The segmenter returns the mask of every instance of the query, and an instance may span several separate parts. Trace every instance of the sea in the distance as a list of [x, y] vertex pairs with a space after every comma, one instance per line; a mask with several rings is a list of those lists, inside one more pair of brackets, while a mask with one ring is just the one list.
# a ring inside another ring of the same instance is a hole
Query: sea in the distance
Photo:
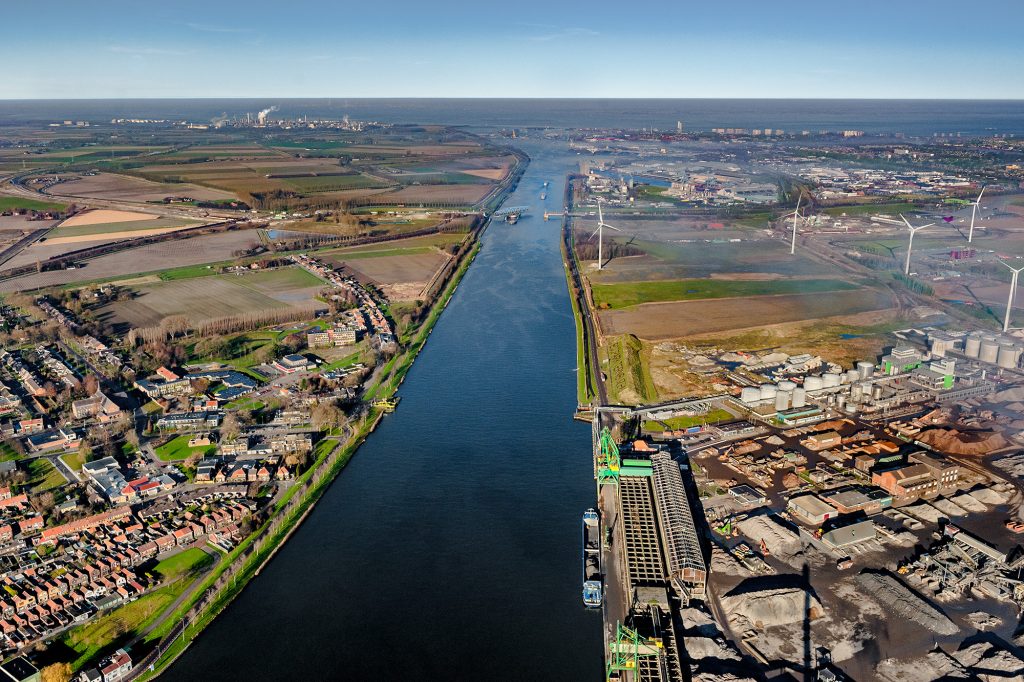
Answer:
[[478, 127], [617, 128], [675, 130], [677, 121], [683, 121], [686, 130], [701, 132], [718, 127], [781, 129], [788, 132], [857, 129], [869, 134], [900, 134], [917, 137], [958, 133], [962, 136], [1024, 135], [1024, 100], [1003, 100], [707, 99], [368, 99], [340, 97], [328, 99], [274, 99], [10, 100], [0, 102], [0, 125], [73, 119], [105, 121], [115, 118], [133, 118], [210, 121], [223, 116], [237, 116], [276, 106], [275, 117], [340, 119], [346, 115], [357, 120], [373, 120], [390, 123], [437, 123]]

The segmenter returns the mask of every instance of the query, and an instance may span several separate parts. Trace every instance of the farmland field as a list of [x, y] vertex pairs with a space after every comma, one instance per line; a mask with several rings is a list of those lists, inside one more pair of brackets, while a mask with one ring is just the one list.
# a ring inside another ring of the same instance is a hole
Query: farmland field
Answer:
[[181, 183], [161, 183], [130, 176], [107, 173], [102, 173], [85, 177], [53, 186], [47, 192], [53, 195], [105, 199], [117, 199], [131, 201], [159, 201], [169, 196], [188, 196], [194, 199], [205, 200], [227, 200], [238, 199], [233, 195], [216, 189]]
[[4, 211], [18, 209], [23, 209], [41, 211], [60, 211], [67, 207], [62, 203], [42, 201], [20, 197], [8, 196], [0, 196], [0, 211]]
[[138, 285], [133, 288], [137, 296], [131, 300], [109, 304], [103, 308], [102, 319], [117, 328], [156, 326], [165, 316], [184, 315], [194, 321], [230, 316], [255, 311], [312, 304], [323, 283], [316, 278], [294, 267], [281, 270], [230, 275], [220, 275]]
[[74, 225], [70, 225], [66, 222], [59, 226], [48, 235], [50, 239], [73, 238], [80, 238], [103, 239], [110, 234], [119, 238], [130, 236], [136, 232], [144, 232], [148, 234], [155, 234], [180, 228], [200, 225], [201, 222], [172, 217], [159, 217], [153, 216], [148, 219]]
[[136, 274], [163, 271], [171, 268], [229, 260], [233, 258], [237, 250], [251, 247], [259, 243], [256, 230], [239, 230], [192, 238], [161, 242], [95, 258], [86, 262], [83, 268], [75, 270], [58, 270], [30, 274], [0, 282], [0, 293], [67, 284], [74, 282], [112, 279]]
[[825, 295], [819, 293], [745, 297], [641, 304], [624, 310], [599, 311], [598, 315], [602, 328], [607, 335], [630, 333], [647, 340], [671, 339], [691, 335], [837, 316], [890, 308], [894, 305], [891, 295], [881, 290], [862, 288], [857, 290], [831, 292]]
[[852, 284], [839, 280], [776, 280], [760, 281], [756, 280], [693, 279], [687, 280], [652, 281], [597, 285], [593, 286], [593, 298], [598, 307], [622, 308], [645, 303], [720, 298], [789, 294], [805, 294], [847, 290], [857, 288]]

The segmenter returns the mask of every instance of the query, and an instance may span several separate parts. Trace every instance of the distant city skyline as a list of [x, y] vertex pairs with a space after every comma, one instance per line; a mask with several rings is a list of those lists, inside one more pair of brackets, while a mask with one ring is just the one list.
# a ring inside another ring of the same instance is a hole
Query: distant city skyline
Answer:
[[1024, 17], [1024, 3], [983, 1], [970, 4], [940, 0], [923, 7], [875, 0], [839, 6], [807, 2], [769, 3], [740, 0], [724, 5], [654, 1], [637, 6], [619, 2], [545, 3], [530, 0], [514, 3], [465, 5], [453, 1], [330, 4], [299, 0], [291, 3], [245, 2], [200, 3], [193, 0], [156, 6], [119, 0], [96, 5], [59, 0], [46, 4], [46, 26], [39, 26], [39, 7], [17, 4], [4, 7], [9, 30], [0, 44], [0, 53], [8, 65], [0, 98], [296, 97], [681, 97], [1024, 99], [1024, 44], [1017, 33]]

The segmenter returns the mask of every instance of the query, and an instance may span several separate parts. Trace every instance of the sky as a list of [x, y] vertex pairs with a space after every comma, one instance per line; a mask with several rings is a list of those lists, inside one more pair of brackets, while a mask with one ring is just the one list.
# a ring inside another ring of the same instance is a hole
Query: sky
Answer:
[[739, 0], [694, 3], [690, 0], [632, 2], [537, 0], [339, 2], [298, 0], [194, 1], [49, 0], [45, 3], [5, 3], [0, 55], [8, 68], [0, 77], [0, 98], [303, 97], [752, 97], [1024, 99], [1024, 0], [846, 2]]

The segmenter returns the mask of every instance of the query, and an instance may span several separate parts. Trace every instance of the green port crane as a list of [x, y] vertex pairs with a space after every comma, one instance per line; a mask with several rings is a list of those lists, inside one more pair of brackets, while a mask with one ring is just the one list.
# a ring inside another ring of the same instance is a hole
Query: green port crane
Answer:
[[618, 484], [620, 469], [620, 460], [619, 451], [609, 429], [605, 426], [600, 433], [600, 451], [597, 464], [597, 483], [599, 487], [607, 484], [614, 485]]
[[641, 682], [639, 666], [639, 659], [643, 657], [659, 657], [664, 649], [664, 645], [661, 639], [642, 637], [634, 630], [617, 621], [615, 640], [609, 643], [609, 655], [606, 667], [606, 682], [622, 679], [620, 673], [632, 673], [632, 679], [636, 682]]

